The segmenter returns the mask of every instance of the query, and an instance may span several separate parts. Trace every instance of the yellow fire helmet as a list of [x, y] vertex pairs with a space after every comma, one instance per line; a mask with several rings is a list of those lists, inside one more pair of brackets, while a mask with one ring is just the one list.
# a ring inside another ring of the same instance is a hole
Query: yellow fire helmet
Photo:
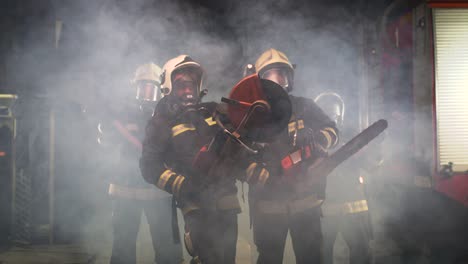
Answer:
[[198, 78], [198, 82], [196, 94], [199, 95], [201, 90], [203, 78], [204, 76], [204, 72], [200, 64], [192, 59], [189, 55], [180, 55], [167, 61], [163, 68], [162, 73], [160, 78], [161, 82], [161, 90], [164, 96], [171, 94], [172, 90], [172, 83], [174, 75], [177, 71], [184, 69], [191, 69], [197, 74]]
[[157, 65], [153, 63], [149, 63], [141, 65], [136, 69], [132, 82], [135, 84], [139, 81], [152, 81], [159, 84], [160, 82], [160, 76], [162, 71], [160, 67]]
[[273, 68], [281, 68], [286, 70], [287, 78], [289, 83], [284, 87], [287, 91], [291, 91], [293, 87], [293, 82], [294, 72], [295, 66], [291, 63], [286, 55], [282, 52], [272, 48], [270, 48], [261, 54], [259, 58], [255, 61], [255, 71], [262, 79], [265, 72]]
[[153, 63], [148, 63], [139, 66], [136, 70], [134, 76], [132, 80], [132, 85], [136, 87], [136, 99], [140, 100], [149, 101], [157, 101], [160, 97], [159, 86], [160, 88], [160, 76], [162, 71], [160, 67]]

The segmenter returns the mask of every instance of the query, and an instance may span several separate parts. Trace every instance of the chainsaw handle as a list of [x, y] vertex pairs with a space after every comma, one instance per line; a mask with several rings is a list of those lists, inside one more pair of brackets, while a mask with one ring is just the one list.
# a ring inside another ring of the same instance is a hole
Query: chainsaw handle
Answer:
[[259, 150], [255, 150], [251, 148], [248, 146], [235, 135], [226, 128], [225, 127], [221, 121], [220, 119], [220, 115], [217, 115], [214, 117], [217, 124], [222, 128], [223, 132], [227, 135], [233, 140], [242, 146], [246, 149], [253, 154], [257, 154]]

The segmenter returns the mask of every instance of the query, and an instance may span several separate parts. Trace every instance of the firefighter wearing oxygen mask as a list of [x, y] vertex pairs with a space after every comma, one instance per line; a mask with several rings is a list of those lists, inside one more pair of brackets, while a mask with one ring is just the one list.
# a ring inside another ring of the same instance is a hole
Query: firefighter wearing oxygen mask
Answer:
[[113, 201], [112, 223], [113, 231], [113, 243], [110, 263], [136, 263], [136, 244], [143, 210], [148, 222], [155, 255], [154, 262], [159, 263], [182, 263], [182, 249], [180, 243], [175, 243], [172, 238], [171, 225], [171, 197], [143, 180], [139, 174], [138, 159], [141, 153], [141, 141], [143, 137], [144, 126], [151, 117], [156, 102], [159, 98], [159, 77], [161, 70], [157, 65], [150, 63], [139, 66], [131, 83], [136, 95], [135, 99], [125, 104], [105, 122], [101, 122], [98, 127], [99, 133], [98, 142], [108, 162], [106, 170], [112, 177], [108, 192]]
[[[240, 206], [237, 195], [236, 179], [229, 175], [231, 170], [227, 168], [207, 171], [201, 170], [196, 166], [195, 161], [204, 149], [221, 130], [213, 118], [218, 104], [213, 102], [201, 103], [201, 94], [204, 72], [200, 64], [187, 55], [181, 55], [169, 60], [164, 66], [161, 78], [161, 90], [164, 96], [157, 104], [153, 118], [148, 122], [140, 165], [141, 172], [145, 180], [172, 195], [183, 214], [185, 223], [184, 241], [188, 252], [193, 258], [191, 263], [203, 263], [207, 264], [216, 263], [235, 263], [237, 235], [237, 215], [240, 211]], [[207, 162], [215, 163], [215, 159]]]
[[[366, 183], [364, 181], [364, 177], [360, 175], [360, 169], [364, 163], [353, 158], [343, 164], [327, 178], [327, 182], [326, 195], [327, 199], [322, 206], [322, 214], [323, 212], [322, 224], [324, 240], [324, 263], [329, 264], [333, 264], [333, 248], [338, 232], [340, 232], [349, 249], [349, 264], [363, 264], [370, 263], [369, 253], [370, 223], [367, 200], [365, 194]], [[345, 126], [344, 118], [345, 114], [345, 104], [341, 96], [334, 92], [323, 92], [315, 98], [315, 102], [334, 120], [341, 133], [341, 139], [349, 139], [353, 131], [349, 125]]]
[[[325, 183], [320, 181], [312, 188], [304, 190], [301, 186], [301, 180], [305, 175], [308, 167], [326, 155], [326, 151], [338, 143], [338, 133], [334, 123], [312, 100], [306, 98], [294, 96], [290, 94], [289, 98], [292, 105], [292, 114], [287, 128], [271, 143], [266, 144], [259, 142], [263, 148], [257, 162], [251, 163], [246, 172], [247, 178], [259, 171], [269, 171], [268, 175], [258, 178], [257, 183], [251, 182], [249, 190], [249, 200], [253, 227], [254, 239], [259, 255], [257, 263], [262, 264], [282, 263], [285, 244], [288, 232], [290, 232], [297, 263], [321, 263], [321, 251], [322, 239], [320, 219], [321, 215], [321, 205], [324, 199]], [[294, 89], [294, 67], [285, 54], [275, 49], [267, 49], [257, 60], [253, 69], [260, 78], [270, 80], [280, 85], [289, 93]]]

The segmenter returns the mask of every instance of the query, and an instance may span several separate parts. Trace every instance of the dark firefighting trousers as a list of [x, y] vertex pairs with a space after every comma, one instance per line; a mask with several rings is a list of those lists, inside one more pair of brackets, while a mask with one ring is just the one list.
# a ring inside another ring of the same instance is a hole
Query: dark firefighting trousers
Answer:
[[333, 248], [338, 232], [340, 232], [349, 249], [349, 264], [363, 264], [370, 263], [369, 247], [370, 229], [368, 212], [362, 212], [360, 213], [348, 214], [344, 215], [328, 216], [322, 218], [322, 225], [324, 244], [323, 243], [324, 263], [327, 264], [333, 264]]
[[185, 230], [186, 234], [189, 233], [189, 245], [186, 245], [189, 251], [193, 251], [192, 255], [197, 256], [202, 264], [234, 264], [235, 260], [237, 240], [238, 230], [237, 216], [238, 212], [237, 210], [218, 210], [208, 211], [200, 209], [189, 212], [184, 216], [185, 222]]
[[257, 264], [282, 264], [286, 239], [289, 229], [291, 237], [292, 244], [296, 259], [296, 263], [301, 264], [321, 264], [321, 253], [322, 239], [320, 217], [321, 217], [320, 208], [316, 207], [305, 211], [293, 214], [266, 214], [257, 211], [253, 213], [253, 225], [254, 239], [259, 255]]
[[147, 219], [152, 239], [155, 256], [155, 262], [159, 264], [170, 264], [175, 263], [179, 264], [183, 261], [182, 252], [182, 248], [180, 243], [174, 243], [171, 222], [172, 198], [168, 197], [156, 200], [148, 201], [142, 201], [118, 198], [114, 199], [112, 220], [113, 222], [113, 241], [112, 254], [110, 264], [117, 264], [119, 263], [126, 264], [136, 263], [136, 243], [143, 209]]

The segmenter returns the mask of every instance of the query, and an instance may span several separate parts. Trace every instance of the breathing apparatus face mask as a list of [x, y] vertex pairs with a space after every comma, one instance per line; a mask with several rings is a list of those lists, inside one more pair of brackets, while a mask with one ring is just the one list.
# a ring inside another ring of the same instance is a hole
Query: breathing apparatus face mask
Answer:
[[172, 77], [172, 92], [171, 96], [173, 96], [176, 101], [183, 106], [188, 106], [197, 104], [200, 100], [199, 99], [199, 90], [200, 80], [201, 76], [197, 72], [192, 69], [188, 68], [175, 73]]
[[139, 81], [136, 86], [136, 99], [140, 101], [152, 102], [156, 102], [159, 98], [158, 94], [159, 90], [158, 85], [156, 82], [150, 81]]
[[282, 67], [274, 67], [265, 71], [261, 74], [260, 78], [269, 80], [274, 82], [280, 85], [285, 91], [289, 92], [293, 89], [290, 85], [292, 82], [292, 75], [290, 70], [286, 68]]

